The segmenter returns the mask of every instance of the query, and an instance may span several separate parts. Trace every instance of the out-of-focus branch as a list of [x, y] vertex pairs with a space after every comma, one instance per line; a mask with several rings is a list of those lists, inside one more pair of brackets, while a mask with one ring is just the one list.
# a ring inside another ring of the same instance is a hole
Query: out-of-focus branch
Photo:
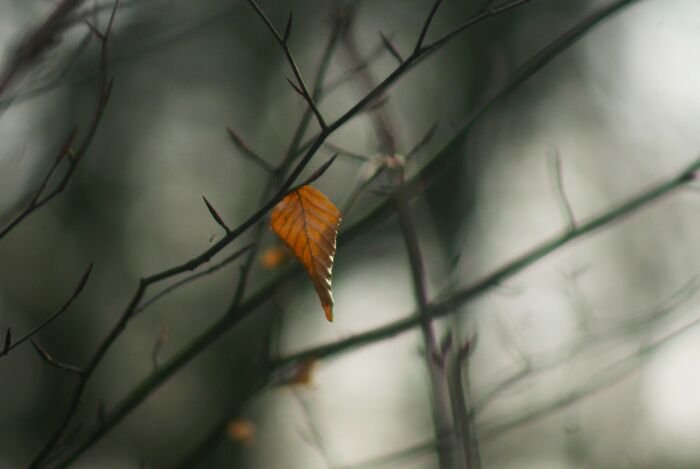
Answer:
[[80, 294], [84, 288], [91, 273], [92, 272], [93, 264], [91, 263], [81, 278], [68, 300], [55, 312], [46, 318], [21, 338], [14, 342], [6, 341], [4, 349], [0, 355], [2, 357], [8, 354], [12, 350], [31, 338], [46, 327], [54, 320], [63, 314]]
[[700, 326], [700, 318], [696, 318], [661, 338], [641, 345], [636, 352], [615, 362], [587, 379], [583, 385], [559, 398], [530, 409], [522, 413], [497, 422], [483, 423], [480, 430], [483, 438], [495, 438], [513, 429], [567, 407], [579, 401], [611, 387], [639, 369], [639, 365], [650, 358], [656, 352], [671, 342], [676, 338]]
[[[117, 9], [120, 1], [116, 0], [106, 29], [104, 33], [98, 31], [91, 27], [92, 34], [100, 41], [101, 49], [96, 103], [93, 114], [82, 142], [73, 150], [73, 146], [78, 129], [71, 131], [59, 151], [52, 165], [27, 206], [4, 227], [0, 231], [0, 240], [30, 215], [45, 205], [64, 191], [71, 180], [79, 164], [85, 155], [93, 139], [101, 121], [110, 96], [113, 80], [108, 77], [107, 65], [109, 61], [109, 51], [108, 46]], [[67, 168], [53, 189], [45, 194], [48, 185], [51, 181], [59, 167], [66, 160], [68, 161]]]
[[[458, 306], [475, 298], [515, 275], [571, 242], [620, 220], [625, 217], [684, 186], [693, 180], [696, 172], [700, 170], [700, 158], [697, 158], [678, 174], [660, 183], [619, 205], [585, 222], [579, 224], [575, 229], [541, 244], [519, 256], [475, 283], [457, 290], [449, 296], [434, 302], [430, 305], [430, 317], [444, 316]], [[276, 365], [281, 366], [287, 363], [312, 357], [322, 358], [342, 353], [356, 347], [387, 339], [411, 329], [420, 324], [423, 319], [417, 312], [408, 317], [366, 332], [333, 343], [312, 348], [279, 360]]]
[[557, 149], [554, 149], [554, 151], [549, 157], [549, 162], [550, 172], [554, 187], [555, 195], [567, 222], [567, 229], [572, 230], [576, 228], [576, 223], [574, 213], [565, 191], [564, 186], [562, 172], [562, 164], [560, 155]]
[[[643, 345], [634, 353], [617, 361], [590, 377], [582, 387], [526, 411], [513, 417], [509, 417], [500, 421], [484, 422], [478, 425], [479, 433], [482, 439], [489, 439], [496, 438], [523, 425], [544, 417], [575, 404], [580, 401], [611, 387], [639, 369], [640, 364], [648, 360], [658, 351], [678, 337], [693, 330], [700, 325], [700, 317], [689, 322], [663, 337], [652, 342]], [[373, 469], [387, 466], [415, 456], [433, 451], [439, 446], [440, 442], [430, 439], [411, 446], [361, 463], [344, 466], [344, 469]]]
[[411, 271], [414, 294], [418, 307], [420, 318], [420, 326], [425, 347], [425, 358], [430, 380], [432, 393], [431, 400], [436, 440], [445, 442], [438, 446], [438, 459], [441, 469], [458, 467], [453, 460], [453, 429], [451, 423], [451, 415], [452, 411], [449, 391], [440, 348], [437, 341], [429, 310], [429, 303], [423, 261], [418, 238], [410, 211], [409, 205], [410, 195], [406, 193], [402, 176], [394, 196], [402, 235], [408, 255]]
[[25, 38], [17, 47], [10, 57], [3, 70], [0, 74], [0, 97], [1, 99], [12, 83], [33, 66], [43, 54], [57, 44], [60, 36], [66, 28], [71, 18], [85, 0], [62, 0], [54, 9], [47, 19]]
[[696, 293], [700, 285], [698, 276], [692, 278], [667, 298], [647, 311], [634, 313], [634, 321], [618, 325], [610, 329], [596, 333], [583, 335], [569, 344], [560, 349], [547, 354], [550, 358], [528, 360], [521, 369], [491, 385], [485, 390], [481, 392], [479, 397], [474, 404], [472, 413], [475, 417], [484, 412], [487, 406], [518, 384], [537, 375], [551, 370], [570, 362], [588, 350], [598, 348], [624, 337], [643, 336], [655, 327], [659, 327], [663, 320], [673, 320], [673, 313]]
[[[239, 323], [258, 306], [267, 300], [280, 281], [289, 276], [289, 271], [264, 285], [236, 308], [235, 315], [230, 310], [200, 335], [193, 340], [144, 380], [106, 415], [102, 425], [95, 429], [65, 455], [62, 459], [64, 466], [74, 460], [95, 442], [99, 440], [168, 378], [227, 331]], [[516, 72], [501, 90], [495, 95], [473, 116], [460, 134], [448, 147], [446, 152], [425, 167], [421, 178], [415, 180], [422, 184], [439, 173], [439, 166], [449, 160], [477, 119], [496, 102], [514, 90], [519, 85], [599, 23], [637, 0], [621, 0], [596, 11], [540, 52]], [[303, 158], [288, 177], [287, 182], [269, 202], [223, 239], [202, 254], [185, 263], [149, 277], [152, 283], [194, 268], [208, 260], [255, 223], [278, 201], [309, 162], [312, 157], [328, 136], [343, 125], [396, 81], [401, 76], [426, 55], [421, 55], [407, 60], [380, 83], [373, 91], [326, 128], [306, 151]], [[388, 203], [382, 203], [341, 237], [340, 241], [351, 239], [374, 224], [389, 212]], [[121, 320], [104, 346], [99, 348], [97, 356], [98, 362], [127, 322]], [[145, 288], [142, 281], [134, 296], [135, 300], [140, 298]], [[125, 313], [128, 321], [130, 306]], [[433, 47], [426, 54], [437, 49]], [[401, 327], [395, 333], [403, 331]]]

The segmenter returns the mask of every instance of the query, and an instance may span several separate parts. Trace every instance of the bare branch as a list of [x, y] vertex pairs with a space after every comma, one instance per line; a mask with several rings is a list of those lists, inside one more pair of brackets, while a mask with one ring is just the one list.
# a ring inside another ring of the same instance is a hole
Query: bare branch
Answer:
[[393, 45], [389, 38], [387, 38], [382, 32], [378, 32], [384, 45], [393, 57], [397, 60], [399, 64], [403, 64], [404, 60], [397, 48]]
[[10, 345], [8, 345], [6, 336], [5, 350], [1, 356], [7, 355], [12, 350], [31, 338], [50, 324], [53, 320], [57, 318], [65, 312], [82, 291], [86, 284], [91, 272], [92, 272], [93, 264], [91, 263], [85, 271], [70, 297], [63, 305], [62, 307], [45, 319], [24, 336]]
[[308, 91], [295, 60], [287, 43], [288, 35], [291, 30], [292, 19], [292, 15], [290, 14], [287, 25], [287, 30], [283, 38], [255, 0], [248, 0], [248, 2], [253, 8], [263, 21], [276, 39], [282, 48], [296, 79], [298, 87], [289, 80], [292, 85], [304, 98], [316, 117], [320, 126], [324, 131], [327, 127], [327, 124], [319, 111], [313, 98]]
[[367, 156], [344, 149], [330, 142], [325, 142], [323, 146], [341, 156], [345, 156], [350, 158], [354, 160], [365, 162], [369, 161], [371, 158]]
[[283, 40], [284, 45], [288, 42], [291, 32], [293, 17], [293, 11], [290, 11], [290, 12], [286, 26], [284, 35]]
[[[101, 45], [100, 63], [99, 68], [96, 107], [87, 129], [86, 135], [78, 148], [74, 151], [72, 147], [78, 129], [75, 129], [69, 134], [59, 152], [52, 166], [41, 183], [35, 195], [25, 209], [9, 222], [0, 232], [0, 239], [21, 223], [24, 219], [62, 193], [70, 182], [78, 166], [88, 149], [98, 128], [111, 93], [113, 80], [109, 78], [107, 73], [108, 55], [108, 44], [120, 0], [115, 1], [105, 33], [94, 30], [93, 35], [98, 38]], [[53, 190], [44, 196], [46, 187], [66, 155], [68, 158], [68, 168]], [[62, 4], [76, 3], [80, 5], [80, 2], [65, 0]]]
[[439, 7], [443, 0], [436, 0], [433, 5], [424, 23], [416, 43], [414, 50], [413, 55], [418, 55], [422, 49], [428, 30]]
[[44, 53], [58, 43], [59, 36], [63, 33], [68, 24], [71, 17], [85, 0], [62, 0], [54, 9], [47, 19], [22, 41], [15, 50], [0, 77], [0, 98], [10, 86], [12, 82], [37, 62]]
[[226, 266], [240, 257], [244, 253], [252, 248], [253, 244], [248, 244], [225, 258], [221, 261], [207, 269], [184, 278], [165, 288], [150, 298], [146, 300], [134, 309], [134, 314], [140, 313], [157, 301], [173, 291], [189, 283], [201, 278], [212, 274]]
[[[501, 5], [491, 7], [479, 13], [465, 21], [460, 26], [445, 34], [433, 42], [427, 45], [421, 47], [417, 45], [417, 49], [414, 51], [414, 55], [421, 52], [426, 52], [441, 47], [443, 44], [462, 32], [494, 16], [499, 15], [526, 4], [533, 0], [515, 0]], [[418, 44], [422, 44], [421, 40]]]
[[306, 179], [302, 185], [306, 185], [311, 183], [320, 178], [333, 163], [338, 156], [338, 152], [330, 158], [320, 167], [311, 175]]
[[75, 366], [60, 362], [56, 360], [42, 347], [34, 340], [32, 338], [31, 342], [37, 352], [41, 358], [51, 365], [59, 369], [81, 376], [85, 373], [83, 370]]
[[227, 131], [230, 137], [234, 144], [239, 150], [242, 154], [250, 159], [257, 164], [267, 172], [271, 173], [275, 171], [275, 168], [257, 153], [253, 151], [250, 147], [231, 127], [227, 127]]
[[573, 211], [565, 192], [562, 177], [562, 167], [561, 158], [558, 149], [555, 148], [549, 157], [550, 176], [552, 177], [554, 191], [567, 223], [568, 230], [574, 230], [576, 227], [576, 223]]

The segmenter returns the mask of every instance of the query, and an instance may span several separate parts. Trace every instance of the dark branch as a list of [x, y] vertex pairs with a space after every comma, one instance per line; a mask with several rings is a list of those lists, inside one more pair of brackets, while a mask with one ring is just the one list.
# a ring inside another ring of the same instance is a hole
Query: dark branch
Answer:
[[443, 0], [436, 0], [433, 5], [424, 23], [414, 48], [413, 54], [415, 55], [419, 54], [421, 50], [430, 26], [439, 7]]
[[299, 70], [295, 60], [287, 43], [288, 35], [291, 30], [292, 20], [291, 13], [287, 25], [287, 30], [283, 38], [260, 7], [255, 0], [248, 0], [248, 2], [253, 8], [266, 25], [280, 45], [294, 74], [298, 86], [295, 86], [290, 79], [290, 84], [292, 84], [304, 98], [316, 117], [321, 128], [326, 130], [327, 126], [313, 98], [309, 92]]
[[378, 32], [384, 45], [393, 57], [397, 60], [399, 64], [403, 64], [404, 60], [397, 48], [393, 45], [389, 38], [387, 38], [382, 32]]
[[15, 348], [31, 338], [47, 326], [66, 311], [83, 290], [92, 271], [93, 266], [92, 262], [82, 276], [69, 299], [64, 303], [62, 307], [45, 319], [24, 336], [12, 344], [8, 346], [7, 341], [5, 351], [1, 356], [5, 355]]

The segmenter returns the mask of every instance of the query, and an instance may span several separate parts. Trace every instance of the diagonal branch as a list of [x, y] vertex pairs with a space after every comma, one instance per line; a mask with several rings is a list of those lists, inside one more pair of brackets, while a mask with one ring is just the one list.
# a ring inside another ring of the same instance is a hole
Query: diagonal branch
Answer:
[[263, 21], [271, 32], [283, 50], [296, 79], [297, 85], [290, 81], [290, 83], [296, 90], [307, 102], [317, 119], [321, 129], [326, 129], [327, 125], [319, 110], [313, 98], [309, 92], [300, 72], [293, 55], [288, 45], [288, 40], [291, 32], [292, 22], [292, 14], [290, 13], [284, 36], [280, 34], [260, 7], [255, 0], [248, 0], [248, 2], [253, 8]]
[[442, 0], [435, 0], [435, 1], [424, 23], [416, 43], [413, 54], [418, 54], [422, 48], [423, 44], [429, 28], [431, 24], [438, 9], [442, 2]]
[[12, 350], [33, 337], [35, 335], [42, 330], [67, 310], [83, 290], [92, 271], [93, 266], [92, 262], [85, 271], [70, 297], [58, 310], [46, 318], [21, 338], [13, 343], [6, 343], [3, 353], [0, 353], [0, 357], [7, 355]]
[[[536, 263], [550, 254], [584, 236], [615, 223], [665, 196], [669, 195], [689, 183], [700, 169], [700, 158], [697, 158], [683, 170], [668, 180], [664, 181], [619, 205], [577, 226], [577, 228], [543, 243], [517, 257], [473, 284], [459, 289], [447, 297], [430, 304], [430, 316], [434, 318], [446, 315], [457, 307], [477, 297]], [[311, 357], [322, 358], [343, 353], [354, 348], [385, 340], [407, 331], [420, 324], [423, 319], [419, 313], [413, 313], [408, 317], [360, 334], [330, 344], [314, 347], [279, 360], [274, 365], [281, 366]]]
[[[116, 12], [120, 0], [116, 0], [106, 30], [102, 33], [90, 27], [93, 34], [99, 41], [101, 46], [96, 105], [84, 138], [81, 144], [74, 151], [73, 144], [77, 133], [77, 129], [72, 130], [69, 134], [57, 155], [53, 164], [40, 184], [34, 196], [26, 207], [5, 226], [0, 231], [0, 240], [31, 214], [45, 205], [64, 191], [74, 175], [78, 165], [86, 153], [98, 129], [111, 93], [113, 82], [108, 76], [107, 65], [109, 61], [108, 52], [108, 44], [114, 22]], [[45, 190], [63, 161], [68, 161], [65, 173], [58, 181], [55, 187], [49, 193], [45, 194]], [[70, 3], [64, 0], [64, 4]]]

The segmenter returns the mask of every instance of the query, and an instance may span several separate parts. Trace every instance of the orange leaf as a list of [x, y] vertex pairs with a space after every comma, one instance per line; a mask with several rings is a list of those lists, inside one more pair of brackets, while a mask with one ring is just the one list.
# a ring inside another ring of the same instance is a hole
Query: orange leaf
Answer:
[[336, 250], [336, 239], [338, 227], [341, 219], [340, 212], [324, 194], [309, 185], [305, 185], [284, 197], [273, 209], [271, 217], [271, 228], [290, 249], [305, 268], [312, 281], [328, 320], [333, 321], [333, 302], [331, 286], [331, 280], [333, 261]]

